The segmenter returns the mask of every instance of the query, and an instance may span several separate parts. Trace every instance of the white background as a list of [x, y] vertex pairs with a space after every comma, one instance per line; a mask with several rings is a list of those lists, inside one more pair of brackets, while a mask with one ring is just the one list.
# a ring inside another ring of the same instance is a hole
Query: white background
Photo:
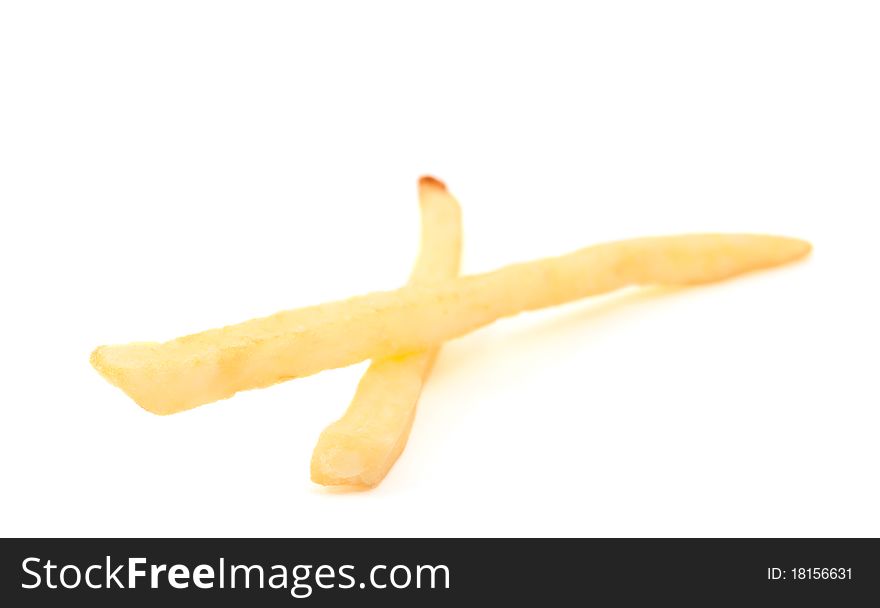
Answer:
[[[880, 7], [876, 2], [761, 2], [398, 2], [5, 2], [0, 10], [0, 198], [2, 206], [2, 421], [0, 425], [0, 535], [529, 536], [880, 536], [877, 242], [880, 165]], [[692, 231], [756, 231], [809, 238], [817, 249], [808, 262], [713, 287], [583, 302], [506, 321], [447, 345], [424, 394], [408, 448], [384, 483], [373, 492], [328, 493], [308, 481], [309, 458], [320, 430], [345, 409], [364, 366], [331, 371], [165, 418], [147, 414], [90, 369], [87, 356], [97, 344], [162, 339], [298, 306], [396, 286], [405, 280], [419, 245], [415, 179], [424, 172], [443, 178], [462, 203], [465, 225], [464, 271], [474, 272], [615, 238]]]

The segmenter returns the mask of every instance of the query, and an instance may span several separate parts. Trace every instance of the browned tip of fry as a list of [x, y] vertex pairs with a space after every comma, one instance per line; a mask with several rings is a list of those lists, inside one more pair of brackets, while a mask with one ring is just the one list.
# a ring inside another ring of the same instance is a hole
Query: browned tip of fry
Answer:
[[427, 176], [422, 176], [419, 180], [419, 188], [433, 188], [437, 189], [446, 190], [447, 188], [445, 183], [434, 177], [425, 175]]

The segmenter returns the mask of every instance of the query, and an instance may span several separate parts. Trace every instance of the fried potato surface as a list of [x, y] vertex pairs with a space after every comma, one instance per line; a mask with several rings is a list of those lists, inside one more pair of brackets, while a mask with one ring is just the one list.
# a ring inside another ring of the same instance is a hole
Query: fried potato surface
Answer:
[[[432, 367], [438, 347], [417, 353], [374, 361], [362, 377], [352, 402], [342, 417], [330, 425], [322, 432], [311, 458], [311, 477], [314, 482], [324, 485], [338, 485], [360, 487], [374, 487], [384, 478], [406, 445], [423, 385]], [[422, 219], [421, 249], [409, 284], [427, 284], [457, 276], [459, 269], [462, 234], [461, 212], [458, 203], [441, 182], [425, 177], [419, 181], [419, 196]]]
[[91, 363], [101, 374], [146, 409], [157, 414], [169, 414], [228, 397], [241, 390], [256, 388], [365, 360], [384, 358], [423, 351], [505, 317], [631, 286], [654, 285], [692, 285], [712, 282], [798, 260], [809, 253], [811, 244], [794, 238], [743, 234], [700, 234], [641, 238], [591, 246], [563, 256], [516, 264], [483, 274], [448, 279], [434, 285], [412, 285], [320, 305], [284, 311], [268, 316], [163, 342], [146, 342], [99, 347], [92, 353]]

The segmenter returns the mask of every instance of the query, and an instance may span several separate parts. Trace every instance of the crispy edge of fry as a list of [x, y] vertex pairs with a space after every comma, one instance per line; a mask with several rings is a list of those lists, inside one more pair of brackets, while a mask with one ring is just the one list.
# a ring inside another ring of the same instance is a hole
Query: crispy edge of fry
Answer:
[[749, 234], [692, 234], [660, 237], [645, 237], [590, 246], [562, 256], [511, 265], [491, 272], [450, 279], [431, 286], [416, 285], [283, 312], [233, 325], [201, 332], [161, 343], [145, 342], [98, 347], [91, 355], [91, 363], [106, 380], [123, 390], [143, 408], [162, 416], [233, 396], [238, 391], [269, 386], [279, 382], [363, 361], [421, 351], [468, 333], [502, 318], [632, 286], [705, 284], [796, 261], [810, 254], [811, 244], [796, 238]]
[[[379, 484], [391, 469], [406, 445], [415, 416], [418, 400], [439, 349], [438, 346], [422, 352], [374, 361], [362, 377], [352, 401], [342, 417], [329, 425], [321, 434], [313, 451], [310, 468], [311, 478], [315, 483], [327, 486], [349, 486], [355, 488], [371, 488]], [[462, 230], [460, 206], [443, 183], [426, 175], [419, 180], [419, 197], [421, 212], [421, 247], [409, 284], [429, 284], [456, 276], [460, 265]]]

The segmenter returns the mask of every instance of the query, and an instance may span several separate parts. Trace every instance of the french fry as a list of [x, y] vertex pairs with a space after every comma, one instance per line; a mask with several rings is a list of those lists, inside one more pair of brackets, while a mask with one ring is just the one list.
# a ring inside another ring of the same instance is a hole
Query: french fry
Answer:
[[487, 273], [450, 279], [435, 285], [408, 285], [396, 290], [369, 294], [330, 303], [285, 311], [268, 316], [163, 342], [146, 342], [99, 347], [91, 354], [91, 363], [102, 375], [146, 409], [157, 414], [169, 414], [228, 397], [242, 390], [256, 388], [369, 359], [379, 359], [423, 351], [507, 316], [556, 305], [630, 286], [653, 285], [693, 285], [712, 282], [801, 259], [812, 249], [806, 241], [785, 237], [741, 234], [704, 234], [642, 238], [591, 246], [563, 256], [512, 265]]
[[[341, 485], [359, 487], [374, 487], [384, 478], [406, 445], [414, 418], [418, 400], [437, 353], [438, 346], [422, 352], [374, 361], [361, 379], [352, 402], [342, 417], [327, 427], [321, 434], [311, 459], [311, 477], [314, 482], [324, 485]], [[458, 275], [461, 249], [461, 216], [458, 204], [442, 183], [426, 176], [419, 181], [419, 195], [422, 217], [422, 232], [421, 249], [409, 284], [429, 284]]]

